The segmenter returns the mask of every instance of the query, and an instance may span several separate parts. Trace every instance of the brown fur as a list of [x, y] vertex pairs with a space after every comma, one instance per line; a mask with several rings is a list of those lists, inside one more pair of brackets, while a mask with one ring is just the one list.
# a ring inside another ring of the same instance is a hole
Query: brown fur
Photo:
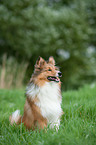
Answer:
[[[31, 129], [34, 130], [35, 128], [44, 129], [44, 127], [47, 127], [47, 119], [43, 117], [40, 110], [38, 106], [35, 105], [35, 103], [39, 101], [35, 95], [35, 99], [31, 100], [30, 96], [26, 95], [27, 96], [24, 108], [24, 113], [22, 117], [21, 115], [16, 123], [17, 124], [24, 123], [24, 125], [25, 125], [27, 129]], [[55, 61], [53, 57], [50, 57], [48, 62], [47, 62], [42, 58], [40, 56], [35, 65], [35, 70], [30, 80], [29, 85], [30, 83], [34, 83], [34, 84], [41, 87], [42, 86], [46, 83], [44, 82], [48, 82], [50, 81], [46, 78], [49, 76], [56, 76], [56, 70], [60, 70], [55, 66]], [[59, 82], [58, 84], [61, 89], [61, 83], [59, 78], [58, 77]], [[9, 119], [11, 123], [12, 124], [15, 122], [11, 122], [11, 117], [12, 119], [11, 115]], [[53, 71], [48, 71], [50, 69]], [[61, 97], [60, 100], [62, 99]]]
[[22, 123], [21, 122], [25, 124], [23, 125], [25, 125], [27, 129], [33, 129], [33, 130], [38, 127], [40, 130], [41, 128], [44, 129], [44, 127], [47, 127], [47, 120], [46, 119], [42, 117], [39, 107], [38, 107], [33, 103], [39, 100], [34, 100], [32, 101], [28, 98], [30, 97], [27, 97], [26, 102], [24, 108], [24, 113], [22, 117], [20, 117], [19, 121], [16, 123], [18, 124]]

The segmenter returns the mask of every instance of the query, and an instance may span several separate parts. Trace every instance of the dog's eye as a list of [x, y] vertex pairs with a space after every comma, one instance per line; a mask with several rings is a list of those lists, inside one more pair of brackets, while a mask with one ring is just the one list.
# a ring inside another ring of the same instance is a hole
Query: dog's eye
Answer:
[[50, 69], [48, 69], [48, 71], [53, 71]]
[[59, 68], [57, 67], [55, 67], [55, 70], [59, 71]]

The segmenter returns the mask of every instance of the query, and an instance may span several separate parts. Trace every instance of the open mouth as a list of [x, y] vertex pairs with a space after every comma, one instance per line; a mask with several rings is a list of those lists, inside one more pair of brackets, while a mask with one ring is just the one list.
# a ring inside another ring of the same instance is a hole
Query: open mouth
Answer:
[[46, 78], [50, 81], [52, 81], [59, 82], [59, 78], [53, 76], [49, 76]]

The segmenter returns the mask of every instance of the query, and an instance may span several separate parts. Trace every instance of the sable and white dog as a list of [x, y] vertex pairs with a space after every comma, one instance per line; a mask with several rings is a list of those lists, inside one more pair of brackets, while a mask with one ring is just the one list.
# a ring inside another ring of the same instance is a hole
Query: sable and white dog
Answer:
[[55, 61], [53, 57], [50, 57], [48, 61], [46, 61], [41, 57], [40, 56], [36, 62], [34, 72], [27, 87], [26, 92], [26, 100], [24, 108], [24, 112], [23, 116], [20, 116], [20, 112], [21, 111], [17, 110], [11, 115], [9, 119], [11, 124], [16, 123], [16, 124], [25, 123], [23, 124], [27, 127], [26, 128], [34, 130], [35, 128], [44, 129], [44, 127], [47, 127], [48, 123], [51, 128], [53, 128], [55, 125], [57, 129], [59, 129], [60, 121], [60, 119], [63, 113], [61, 106], [62, 99], [61, 92], [61, 83], [59, 77], [61, 77], [61, 73], [58, 68], [58, 67], [55, 66]]

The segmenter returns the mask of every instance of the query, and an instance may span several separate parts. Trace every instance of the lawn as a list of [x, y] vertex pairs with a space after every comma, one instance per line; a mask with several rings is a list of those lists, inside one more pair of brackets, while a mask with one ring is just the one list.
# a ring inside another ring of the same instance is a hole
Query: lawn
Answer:
[[87, 85], [82, 88], [76, 91], [72, 91], [62, 92], [62, 108], [64, 112], [64, 114], [62, 117], [60, 128], [58, 132], [57, 133], [55, 129], [49, 129], [46, 131], [42, 131], [41, 129], [40, 133], [38, 130], [34, 131], [29, 131], [24, 128], [23, 124], [17, 127], [15, 126], [11, 126], [9, 123], [9, 115], [14, 111], [17, 109], [20, 109], [22, 115], [25, 101], [25, 94], [24, 96], [25, 91], [23, 90], [0, 90], [0, 145], [36, 145], [34, 144], [41, 145], [95, 145], [96, 143], [96, 85], [91, 86], [87, 86]]

